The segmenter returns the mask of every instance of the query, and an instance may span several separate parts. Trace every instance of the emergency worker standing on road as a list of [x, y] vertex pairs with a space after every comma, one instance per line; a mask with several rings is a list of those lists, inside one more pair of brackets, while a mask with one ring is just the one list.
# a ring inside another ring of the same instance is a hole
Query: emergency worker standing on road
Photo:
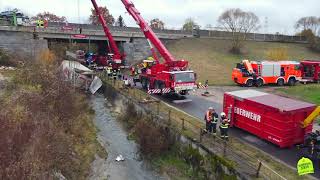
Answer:
[[225, 113], [223, 112], [219, 115], [221, 115], [221, 121], [220, 128], [221, 138], [227, 140], [228, 140], [228, 132], [230, 120], [227, 118]]
[[212, 115], [212, 119], [211, 124], [212, 134], [215, 135], [216, 135], [216, 129], [218, 121], [218, 117], [219, 118], [217, 113], [216, 113], [214, 109], [213, 108]]
[[204, 118], [206, 122], [206, 130], [209, 134], [210, 133], [212, 132], [212, 128], [211, 123], [213, 119], [213, 108], [211, 107], [209, 107], [205, 115], [205, 118]]

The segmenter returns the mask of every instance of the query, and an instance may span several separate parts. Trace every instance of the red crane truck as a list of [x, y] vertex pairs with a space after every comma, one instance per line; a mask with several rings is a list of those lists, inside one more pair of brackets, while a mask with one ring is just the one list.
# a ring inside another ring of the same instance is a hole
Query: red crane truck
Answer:
[[152, 43], [164, 60], [164, 63], [160, 63], [158, 60], [154, 61], [154, 64], [141, 73], [139, 77], [141, 83], [144, 89], [161, 89], [161, 94], [168, 93], [176, 93], [182, 95], [188, 94], [188, 91], [195, 89], [195, 74], [192, 70], [188, 70], [188, 61], [184, 60], [176, 60], [166, 48], [160, 40], [142, 17], [139, 11], [135, 7], [133, 3], [128, 0], [121, 0], [125, 7], [127, 11], [133, 18], [139, 26], [144, 34], [148, 41]]
[[[105, 65], [109, 65], [109, 61], [110, 62], [113, 69], [117, 69], [121, 66], [123, 66], [123, 60], [125, 56], [124, 54], [121, 54], [111, 33], [104, 18], [103, 17], [95, 0], [91, 0], [92, 3], [100, 21], [104, 31], [106, 37], [108, 38], [109, 42], [108, 48], [109, 48], [108, 60], [107, 64], [103, 64]], [[113, 51], [113, 55], [112, 53]]]

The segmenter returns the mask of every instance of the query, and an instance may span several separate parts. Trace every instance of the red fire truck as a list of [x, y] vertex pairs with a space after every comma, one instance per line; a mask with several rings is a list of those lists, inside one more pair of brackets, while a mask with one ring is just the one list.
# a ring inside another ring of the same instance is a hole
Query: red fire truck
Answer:
[[302, 73], [302, 81], [300, 81], [304, 83], [311, 82], [320, 82], [320, 60], [302, 60], [300, 63], [300, 69]]
[[271, 61], [255, 61], [243, 60], [242, 62], [237, 64], [237, 67], [233, 69], [232, 75], [232, 79], [236, 84], [244, 85], [249, 87], [254, 86], [261, 86], [265, 84], [276, 84], [280, 86], [287, 84], [291, 86], [301, 79], [300, 63], [295, 61], [279, 61], [275, 62]]

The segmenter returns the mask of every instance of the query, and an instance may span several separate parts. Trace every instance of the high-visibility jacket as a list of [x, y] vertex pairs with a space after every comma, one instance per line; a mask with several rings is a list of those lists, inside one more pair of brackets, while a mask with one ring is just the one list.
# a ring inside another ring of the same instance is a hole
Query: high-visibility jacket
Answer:
[[113, 70], [112, 74], [113, 76], [117, 76], [117, 71], [115, 70]]
[[206, 113], [205, 119], [207, 122], [211, 122], [212, 120], [212, 112], [208, 111]]
[[229, 123], [223, 123], [219, 126], [224, 129], [226, 128], [229, 128]]
[[212, 123], [217, 123], [219, 118], [218, 119], [218, 114], [216, 113], [212, 113], [212, 118], [213, 116], [211, 124]]
[[222, 123], [220, 125], [221, 128], [229, 128], [229, 120], [227, 119], [223, 119]]
[[111, 74], [111, 70], [113, 70], [109, 67], [105, 70], [107, 70], [107, 74]]

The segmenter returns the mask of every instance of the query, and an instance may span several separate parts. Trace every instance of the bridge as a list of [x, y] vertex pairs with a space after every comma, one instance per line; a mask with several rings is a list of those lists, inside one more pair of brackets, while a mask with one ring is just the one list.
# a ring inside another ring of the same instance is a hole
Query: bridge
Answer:
[[[94, 29], [90, 28], [81, 27], [81, 36], [76, 36], [80, 34], [80, 28], [75, 28], [65, 29], [61, 26], [53, 26], [45, 28], [41, 28], [32, 26], [0, 26], [0, 31], [13, 32], [18, 32], [33, 33], [37, 34], [38, 38], [43, 39], [72, 39], [103, 40], [107, 40], [103, 30], [99, 28]], [[129, 42], [131, 38], [145, 38], [144, 34], [138, 28], [122, 27], [118, 27], [110, 26], [110, 30], [115, 40], [118, 41]], [[163, 30], [159, 31], [155, 30], [155, 32], [160, 39], [168, 40], [172, 40], [179, 39], [187, 37], [193, 37], [192, 33], [187, 31], [167, 30]]]

